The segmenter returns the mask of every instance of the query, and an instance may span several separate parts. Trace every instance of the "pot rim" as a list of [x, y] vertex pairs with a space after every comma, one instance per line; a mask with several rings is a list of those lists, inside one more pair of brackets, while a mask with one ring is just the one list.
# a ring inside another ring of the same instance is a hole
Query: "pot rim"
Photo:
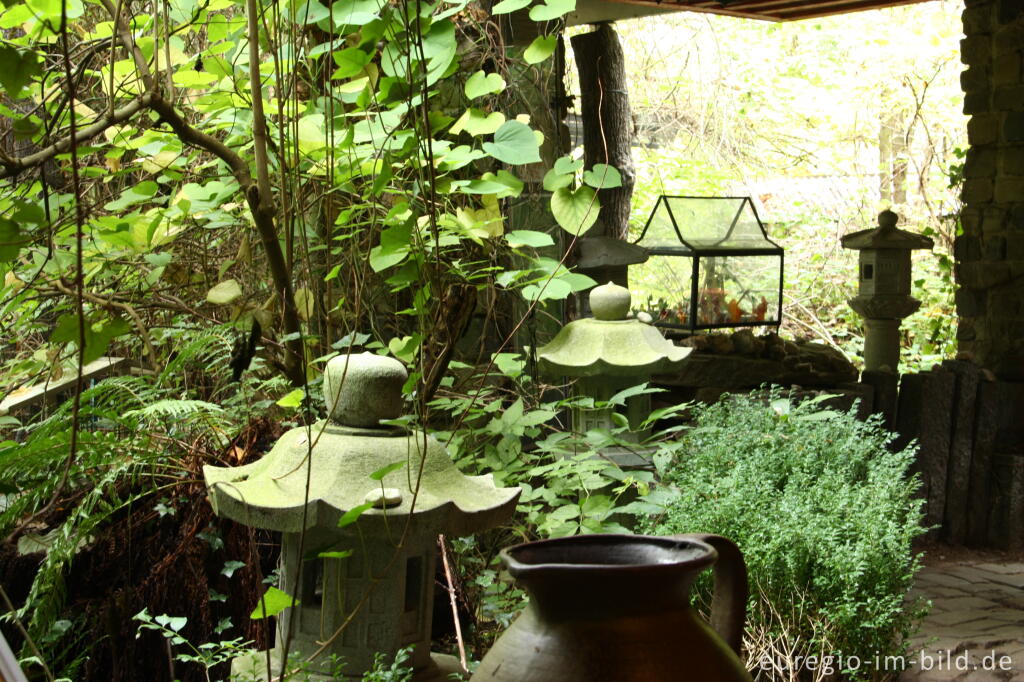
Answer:
[[[622, 534], [587, 534], [522, 543], [501, 550], [499, 556], [513, 578], [537, 572], [561, 572], [610, 573], [646, 571], [676, 571], [681, 568], [701, 570], [714, 564], [717, 559], [717, 551], [708, 543], [692, 538], [686, 538]], [[668, 550], [693, 549], [703, 550], [703, 554], [666, 562], [619, 563], [572, 563], [565, 561], [527, 562], [515, 556], [526, 551], [587, 545], [617, 546], [626, 544], [645, 545], [654, 545]]]

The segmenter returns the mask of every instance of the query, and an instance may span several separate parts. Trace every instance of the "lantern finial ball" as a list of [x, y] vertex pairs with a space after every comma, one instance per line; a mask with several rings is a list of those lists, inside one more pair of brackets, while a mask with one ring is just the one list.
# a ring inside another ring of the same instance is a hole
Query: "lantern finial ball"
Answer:
[[589, 297], [590, 306], [595, 319], [607, 321], [624, 320], [629, 312], [631, 303], [631, 295], [629, 290], [612, 282], [608, 282], [607, 284], [595, 287], [591, 291]]
[[898, 221], [898, 215], [894, 212], [888, 209], [881, 212], [878, 217], [879, 227], [884, 230], [890, 230], [895, 229]]
[[329, 361], [325, 369], [323, 388], [329, 419], [333, 422], [352, 427], [367, 428], [380, 428], [380, 420], [395, 419], [403, 414], [403, 403], [402, 388], [408, 377], [404, 364], [393, 358], [365, 352], [360, 354], [337, 356]]

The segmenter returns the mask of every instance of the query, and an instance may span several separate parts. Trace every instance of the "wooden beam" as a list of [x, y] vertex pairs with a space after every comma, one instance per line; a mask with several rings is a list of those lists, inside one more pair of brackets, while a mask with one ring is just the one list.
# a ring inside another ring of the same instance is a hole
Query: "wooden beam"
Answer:
[[920, 3], [934, 0], [745, 0], [724, 5], [721, 1], [707, 0], [698, 0], [670, 2], [655, 0], [603, 0], [610, 5], [623, 4], [656, 7], [664, 11], [691, 11], [743, 18], [773, 21], [791, 21], [816, 18], [854, 12]]
[[[77, 380], [77, 372], [69, 372], [59, 380], [37, 384], [19, 389], [12, 392], [0, 402], [0, 415], [6, 415], [13, 411], [22, 410], [58, 396], [65, 391], [72, 390]], [[113, 357], [102, 357], [88, 364], [83, 369], [83, 382], [104, 378], [119, 368], [127, 362], [127, 358]]]

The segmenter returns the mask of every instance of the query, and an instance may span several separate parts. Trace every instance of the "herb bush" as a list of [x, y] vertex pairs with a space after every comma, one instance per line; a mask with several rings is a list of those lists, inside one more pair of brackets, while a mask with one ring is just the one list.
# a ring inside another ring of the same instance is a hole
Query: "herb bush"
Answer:
[[[844, 671], [849, 679], [883, 679], [886, 673], [872, 669], [874, 661], [902, 653], [903, 643], [921, 608], [908, 608], [905, 599], [920, 562], [910, 543], [922, 532], [920, 502], [914, 496], [920, 482], [907, 472], [915, 451], [891, 452], [887, 447], [892, 437], [876, 420], [860, 421], [852, 414], [823, 409], [818, 398], [795, 403], [772, 392], [768, 398], [729, 396], [718, 403], [694, 408], [694, 423], [670, 446], [663, 445], [656, 462], [664, 482], [674, 488], [674, 498], [663, 514], [642, 522], [649, 533], [713, 532], [732, 538], [743, 551], [748, 566], [751, 594], [748, 609], [747, 661], [759, 679], [827, 679], [829, 670]], [[705, 578], [696, 589], [701, 603], [709, 603], [711, 582]], [[806, 656], [834, 656], [832, 665], [808, 664]]]

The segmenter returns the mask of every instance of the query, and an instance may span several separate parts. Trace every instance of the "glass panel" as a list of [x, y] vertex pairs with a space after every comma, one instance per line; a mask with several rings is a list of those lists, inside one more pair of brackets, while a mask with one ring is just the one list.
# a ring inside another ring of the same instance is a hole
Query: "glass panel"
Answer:
[[692, 266], [692, 258], [684, 256], [652, 256], [644, 263], [630, 266], [628, 276], [634, 310], [648, 312], [656, 321], [677, 325], [689, 326]]
[[646, 247], [679, 247], [683, 245], [673, 225], [667, 197], [661, 197], [657, 203], [648, 221], [643, 237], [639, 244]]
[[729, 257], [705, 257], [700, 259], [698, 281], [697, 326], [709, 325], [776, 322], [779, 318], [778, 301], [782, 262], [780, 256], [733, 256]]
[[[640, 244], [646, 247], [675, 246], [680, 243], [678, 238], [680, 234], [685, 243], [694, 248], [777, 248], [765, 236], [751, 203], [746, 198], [712, 197], [662, 197], [651, 216], [648, 228]], [[680, 232], [677, 236], [672, 220]]]

